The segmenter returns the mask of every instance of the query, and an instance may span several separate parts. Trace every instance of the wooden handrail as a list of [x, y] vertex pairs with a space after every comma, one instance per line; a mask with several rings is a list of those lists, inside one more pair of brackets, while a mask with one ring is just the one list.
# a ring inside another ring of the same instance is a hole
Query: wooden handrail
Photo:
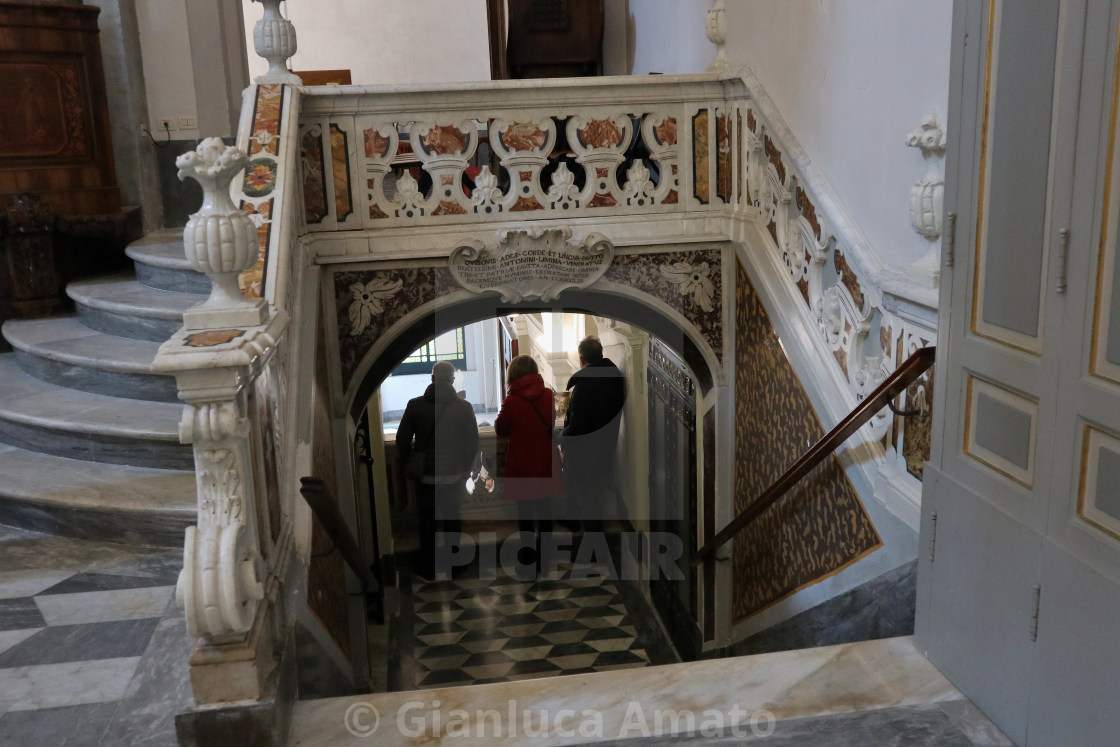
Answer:
[[749, 506], [739, 514], [725, 527], [711, 538], [706, 543], [691, 559], [691, 566], [695, 567], [768, 509], [803, 477], [818, 465], [848, 438], [854, 434], [878, 412], [933, 365], [935, 358], [935, 347], [925, 347], [915, 352], [839, 423], [804, 454]]
[[376, 590], [380, 589], [380, 585], [365, 563], [360, 548], [347, 526], [336, 504], [322, 479], [314, 477], [302, 477], [300, 491], [307, 503], [326, 531], [348, 565], [359, 579], [364, 591]]

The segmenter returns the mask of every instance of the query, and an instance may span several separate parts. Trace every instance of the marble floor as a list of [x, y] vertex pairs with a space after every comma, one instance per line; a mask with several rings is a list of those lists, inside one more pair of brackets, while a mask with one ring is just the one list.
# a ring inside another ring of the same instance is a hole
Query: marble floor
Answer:
[[191, 701], [186, 665], [191, 644], [182, 616], [173, 603], [174, 585], [181, 563], [180, 550], [141, 548], [45, 535], [0, 526], [0, 746], [176, 745], [173, 717]]
[[406, 577], [402, 586], [401, 612], [390, 626], [390, 653], [389, 690], [410, 690], [507, 682], [563, 675], [592, 673], [676, 661], [660, 629], [647, 623], [652, 618], [647, 609], [631, 609], [636, 603], [631, 594], [629, 608], [618, 583], [595, 575], [585, 578], [567, 565], [548, 578], [522, 582], [499, 571], [496, 579], [466, 576], [438, 582]]
[[901, 747], [1007, 747], [1012, 744], [920, 654], [908, 636], [778, 653], [455, 688], [373, 694], [296, 703], [290, 744], [305, 747], [356, 745], [562, 745], [607, 744], [622, 747], [688, 743], [702, 745], [766, 744], [775, 747], [799, 747], [893, 745]]

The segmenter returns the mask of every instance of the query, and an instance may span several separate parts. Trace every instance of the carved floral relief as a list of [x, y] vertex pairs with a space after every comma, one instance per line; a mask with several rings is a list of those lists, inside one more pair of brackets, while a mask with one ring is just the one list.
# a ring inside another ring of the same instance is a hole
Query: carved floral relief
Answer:
[[687, 319], [708, 343], [719, 362], [723, 360], [722, 289], [722, 264], [721, 251], [713, 249], [645, 254], [617, 254], [603, 279], [642, 291], [664, 302]]

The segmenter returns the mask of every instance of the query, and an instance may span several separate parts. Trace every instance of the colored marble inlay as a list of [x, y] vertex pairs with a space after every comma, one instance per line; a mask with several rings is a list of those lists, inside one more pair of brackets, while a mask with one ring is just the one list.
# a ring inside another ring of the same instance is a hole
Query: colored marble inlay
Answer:
[[364, 149], [366, 158], [383, 158], [387, 155], [390, 139], [371, 127], [364, 131]]
[[228, 329], [226, 330], [208, 330], [190, 334], [185, 338], [184, 347], [209, 347], [226, 344], [244, 334], [244, 330], [236, 329]]
[[754, 115], [753, 110], [747, 109], [747, 126], [749, 130], [753, 132], [756, 130], [757, 124], [756, 119]]
[[709, 164], [710, 158], [708, 128], [708, 109], [702, 109], [692, 118], [693, 130], [693, 157], [694, 195], [697, 200], [704, 204], [708, 204], [710, 200], [709, 173]]
[[[719, 250], [705, 250], [669, 252], [635, 255], [617, 254], [604, 276], [605, 280], [638, 290], [664, 302], [679, 313], [692, 324], [711, 348], [717, 359], [722, 362], [724, 337], [721, 311], [722, 307], [722, 258]], [[671, 277], [678, 277], [683, 282], [675, 282]], [[667, 275], [663, 268], [670, 268], [671, 272]], [[682, 272], [686, 267], [692, 272]]]
[[661, 122], [654, 130], [656, 136], [659, 144], [666, 146], [677, 145], [677, 121], [675, 117], [668, 117]]
[[310, 224], [320, 223], [326, 216], [328, 212], [325, 177], [325, 162], [320, 127], [311, 127], [303, 136], [301, 140], [302, 158], [304, 170], [303, 179], [303, 190], [306, 222]]
[[902, 453], [905, 459], [908, 472], [919, 480], [923, 479], [924, 463], [929, 460], [931, 452], [932, 418], [933, 411], [932, 403], [935, 367], [931, 367], [927, 374], [911, 384], [906, 391], [906, 410], [917, 410], [919, 414], [905, 418], [904, 426]]
[[504, 131], [500, 133], [502, 144], [511, 151], [533, 151], [541, 149], [547, 141], [548, 133], [533, 122], [522, 123], [514, 122]]
[[[789, 595], [834, 574], [882, 546], [882, 542], [855, 491], [834, 455], [802, 480], [795, 487], [735, 538], [732, 555], [734, 574], [732, 604], [734, 620], [741, 621]], [[819, 439], [825, 432], [796, 373], [785, 354], [761, 300], [740, 263], [736, 273], [735, 464], [734, 485], [736, 514], [746, 508], [806, 450], [806, 443]]]
[[596, 149], [604, 149], [619, 145], [622, 140], [622, 132], [618, 125], [608, 119], [602, 120], [593, 120], [584, 128], [578, 131], [579, 139], [585, 146]]
[[370, 178], [367, 183], [369, 206], [369, 217], [372, 219], [383, 219], [389, 217], [379, 206], [375, 201], [375, 197], [376, 179]]
[[255, 198], [264, 197], [272, 193], [275, 187], [278, 173], [278, 166], [275, 160], [268, 158], [263, 158], [252, 161], [247, 165], [242, 187], [242, 191], [245, 196]]
[[332, 161], [332, 169], [335, 199], [336, 220], [341, 223], [353, 212], [350, 185], [350, 168], [348, 154], [348, 134], [340, 129], [338, 125], [331, 123], [330, 128], [330, 137]]
[[[415, 267], [390, 270], [367, 270], [339, 272], [333, 276], [342, 377], [344, 388], [349, 386], [352, 376], [367, 352], [390, 327], [421, 306], [461, 288], [446, 267]], [[395, 288], [396, 292], [377, 298], [378, 310], [368, 315], [368, 321], [357, 334], [351, 334], [354, 328], [349, 312], [355, 301], [353, 290], [355, 283], [369, 288], [372, 282], [373, 287]]]
[[542, 210], [544, 209], [538, 200], [532, 196], [519, 198], [510, 209], [510, 212], [516, 212]]
[[743, 122], [741, 109], [736, 112], [736, 122], [735, 141], [738, 145], [736, 157], [736, 175], [735, 180], [737, 185], [740, 185], [739, 201], [742, 201], [743, 196], [746, 192], [744, 179], [743, 162], [743, 153], [744, 149], [743, 134]]
[[786, 170], [783, 162], [781, 153], [773, 141], [769, 136], [765, 136], [764, 140], [765, 150], [769, 161], [774, 167], [777, 173], [780, 183], [785, 184], [786, 180]]
[[462, 206], [455, 202], [449, 201], [441, 201], [437, 207], [431, 214], [432, 216], [449, 215], [460, 215], [467, 214], [467, 210]]
[[847, 261], [845, 256], [838, 250], [833, 253], [835, 268], [840, 277], [842, 283], [848, 290], [857, 308], [863, 308], [865, 300], [858, 278]]
[[266, 84], [258, 87], [258, 92], [255, 110], [252, 135], [250, 139], [249, 155], [254, 156], [260, 153], [266, 153], [276, 156], [279, 152], [279, 133], [281, 120], [283, 96], [283, 84]]
[[723, 203], [730, 203], [732, 196], [732, 186], [731, 163], [732, 150], [729, 115], [719, 114], [716, 120], [717, 148], [716, 173], [717, 195]]
[[[679, 200], [679, 197], [677, 189], [672, 189], [667, 193], [666, 197], [662, 200], [662, 204], [677, 204]], [[678, 174], [678, 168], [677, 164], [672, 164], [671, 169], [675, 182]]]
[[466, 136], [455, 126], [433, 126], [422, 140], [422, 144], [429, 153], [435, 155], [456, 155], [461, 154], [465, 151], [467, 142]]
[[[613, 207], [618, 205], [617, 201], [608, 192], [602, 191], [596, 194], [587, 204], [588, 208], [605, 207]], [[596, 167], [596, 173], [597, 179], [604, 180], [608, 178], [609, 174], [609, 169], [602, 167]], [[600, 182], [601, 188], [604, 183]]]
[[796, 203], [800, 211], [801, 216], [805, 218], [813, 229], [815, 235], [820, 239], [821, 233], [821, 226], [817, 216], [815, 207], [808, 197], [804, 190], [798, 187], [795, 194]]
[[[267, 84], [258, 86], [254, 108], [252, 135], [249, 140], [249, 152], [251, 156], [264, 155], [252, 160], [248, 166], [242, 184], [242, 192], [245, 197], [259, 200], [273, 193], [280, 177], [279, 162], [280, 141], [279, 136], [283, 113], [283, 98], [284, 88], [282, 84]], [[243, 200], [240, 205], [241, 210], [252, 218], [257, 229], [258, 245], [258, 259], [252, 268], [241, 273], [239, 283], [242, 294], [249, 298], [260, 298], [263, 292], [265, 268], [268, 259], [273, 197], [257, 204]], [[266, 156], [277, 156], [276, 160]]]
[[257, 228], [258, 250], [258, 258], [254, 266], [239, 276], [239, 286], [243, 294], [249, 298], [262, 298], [264, 279], [264, 273], [267, 261], [271, 224], [271, 211], [275, 197], [255, 205], [251, 203], [242, 203], [242, 210], [252, 218]]

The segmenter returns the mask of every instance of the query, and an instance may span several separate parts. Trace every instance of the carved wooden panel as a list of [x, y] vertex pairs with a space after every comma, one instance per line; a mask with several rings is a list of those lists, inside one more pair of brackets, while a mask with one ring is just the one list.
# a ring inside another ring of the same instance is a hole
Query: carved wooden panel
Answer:
[[120, 204], [109, 136], [108, 113], [97, 26], [98, 8], [84, 5], [15, 3], [0, 3], [0, 207], [6, 206], [14, 193], [38, 192], [57, 213], [90, 214], [118, 212]]

